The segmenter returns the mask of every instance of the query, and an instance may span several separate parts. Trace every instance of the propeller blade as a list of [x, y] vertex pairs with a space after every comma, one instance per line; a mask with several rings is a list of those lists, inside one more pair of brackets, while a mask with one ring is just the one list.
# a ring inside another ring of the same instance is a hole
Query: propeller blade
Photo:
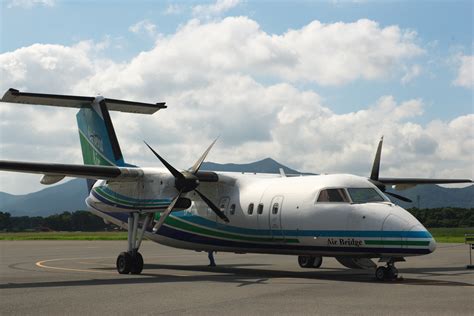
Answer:
[[384, 193], [392, 196], [396, 198], [405, 202], [412, 203], [413, 201], [407, 198], [397, 194], [391, 192], [387, 192], [388, 191], [384, 192]]
[[199, 170], [203, 162], [213, 146], [216, 142], [218, 139], [217, 137], [206, 150], [202, 155], [191, 168], [190, 171], [191, 173], [196, 174]]
[[377, 181], [379, 178], [379, 173], [380, 165], [381, 155], [383, 140], [383, 136], [382, 136], [378, 145], [374, 161], [372, 168], [370, 179], [373, 180]]
[[144, 141], [144, 142], [148, 147], [170, 172], [175, 178], [184, 178], [184, 177], [181, 172], [180, 172], [177, 170], [157, 153], [149, 144]]
[[181, 194], [181, 190], [178, 194], [172, 201], [166, 210], [162, 213], [158, 221], [153, 228], [153, 230], [154, 232], [158, 231], [163, 224], [164, 222], [171, 212], [174, 206], [179, 199]]
[[214, 212], [218, 216], [224, 221], [228, 224], [229, 220], [225, 214], [209, 199], [196, 189], [194, 190], [201, 198]]

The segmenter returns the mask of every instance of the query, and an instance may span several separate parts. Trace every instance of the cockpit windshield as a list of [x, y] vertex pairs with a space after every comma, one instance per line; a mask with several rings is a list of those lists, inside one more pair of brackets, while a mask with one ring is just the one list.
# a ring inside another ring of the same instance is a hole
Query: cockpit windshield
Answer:
[[347, 188], [347, 190], [351, 198], [353, 203], [361, 203], [380, 202], [384, 202], [385, 200], [375, 189], [371, 188]]
[[349, 200], [346, 193], [344, 189], [339, 189], [335, 188], [333, 189], [327, 189], [321, 190], [321, 191], [317, 200], [317, 202], [332, 202], [345, 203], [349, 203]]

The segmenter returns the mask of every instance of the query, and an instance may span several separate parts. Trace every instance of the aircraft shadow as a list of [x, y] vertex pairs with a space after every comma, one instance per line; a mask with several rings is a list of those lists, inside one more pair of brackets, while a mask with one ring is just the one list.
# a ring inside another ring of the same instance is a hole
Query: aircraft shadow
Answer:
[[[396, 284], [400, 285], [457, 286], [474, 286], [473, 284], [463, 282], [408, 278], [382, 283], [375, 280], [372, 271], [326, 268], [321, 268], [317, 270], [303, 271], [291, 271], [269, 270], [250, 268], [245, 266], [266, 266], [249, 264], [245, 265], [222, 265], [215, 267], [210, 267], [198, 265], [187, 265], [145, 264], [144, 271], [141, 275], [127, 275], [111, 278], [99, 278], [83, 280], [60, 281], [0, 284], [0, 289], [42, 288], [55, 287], [111, 285], [144, 284], [186, 282], [214, 282], [235, 283], [239, 287], [253, 285], [269, 284], [268, 282], [280, 281], [284, 279], [285, 283], [300, 284], [318, 284], [318, 281], [334, 281], [368, 283], [375, 283], [386, 285]], [[460, 268], [411, 268], [407, 269], [401, 269], [401, 273], [426, 273], [460, 271]], [[206, 274], [188, 275], [177, 275], [162, 273], [146, 273], [147, 270], [164, 270], [196, 272], [206, 272]], [[93, 270], [114, 270], [116, 269], [100, 267]]]

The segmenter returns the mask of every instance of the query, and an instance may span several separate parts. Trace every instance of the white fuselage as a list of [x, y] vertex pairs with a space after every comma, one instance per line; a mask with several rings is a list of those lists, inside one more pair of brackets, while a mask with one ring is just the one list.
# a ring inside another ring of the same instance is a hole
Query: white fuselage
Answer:
[[[158, 232], [147, 231], [146, 237], [157, 242], [175, 247], [197, 250], [215, 250], [241, 253], [250, 252], [306, 255], [380, 257], [396, 257], [427, 254], [435, 250], [435, 242], [427, 230], [407, 211], [391, 202], [366, 178], [346, 174], [288, 177], [271, 174], [219, 173], [219, 182], [200, 184], [199, 189], [220, 207], [231, 223], [223, 223], [194, 192], [185, 195], [194, 202], [190, 208], [172, 213]], [[143, 169], [145, 174], [141, 182], [114, 182], [100, 181], [95, 184], [87, 201], [91, 211], [107, 220], [126, 227], [127, 213], [138, 210], [142, 212], [162, 212], [177, 193], [174, 187], [174, 179], [165, 169]], [[356, 203], [352, 200], [338, 202], [317, 200], [323, 190], [340, 189], [348, 194], [350, 188], [374, 189], [381, 198], [378, 202]]]

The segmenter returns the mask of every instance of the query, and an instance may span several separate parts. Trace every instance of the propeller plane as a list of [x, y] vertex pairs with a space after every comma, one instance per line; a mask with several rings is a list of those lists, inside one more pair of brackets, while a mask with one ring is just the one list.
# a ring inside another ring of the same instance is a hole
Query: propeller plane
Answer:
[[[10, 161], [0, 160], [0, 170], [42, 174], [41, 184], [54, 184], [66, 177], [86, 178], [90, 194], [86, 200], [89, 211], [109, 222], [128, 230], [128, 249], [117, 256], [116, 265], [119, 274], [141, 274], [143, 267], [143, 258], [139, 251], [143, 237], [168, 246], [199, 251], [217, 251], [241, 253], [285, 254], [297, 256], [301, 268], [317, 268], [321, 266], [323, 257], [334, 257], [344, 266], [357, 269], [374, 269], [377, 280], [391, 280], [397, 277], [396, 262], [405, 261], [405, 257], [429, 254], [436, 249], [435, 240], [425, 227], [407, 211], [389, 200], [386, 194], [406, 202], [410, 199], [386, 190], [387, 186], [406, 187], [430, 183], [472, 183], [471, 179], [384, 178], [379, 176], [383, 137], [379, 142], [370, 177], [342, 174], [297, 176], [283, 174], [263, 174], [204, 171], [200, 167], [216, 141], [215, 139], [190, 169], [179, 171], [155, 151], [149, 144], [145, 144], [166, 168], [141, 168], [125, 162], [108, 111], [151, 114], [166, 107], [165, 103], [143, 103], [97, 97], [91, 97], [29, 93], [9, 89], [2, 98], [2, 102], [78, 108], [77, 121], [84, 165]], [[378, 266], [372, 259], [378, 259], [386, 265]]]

